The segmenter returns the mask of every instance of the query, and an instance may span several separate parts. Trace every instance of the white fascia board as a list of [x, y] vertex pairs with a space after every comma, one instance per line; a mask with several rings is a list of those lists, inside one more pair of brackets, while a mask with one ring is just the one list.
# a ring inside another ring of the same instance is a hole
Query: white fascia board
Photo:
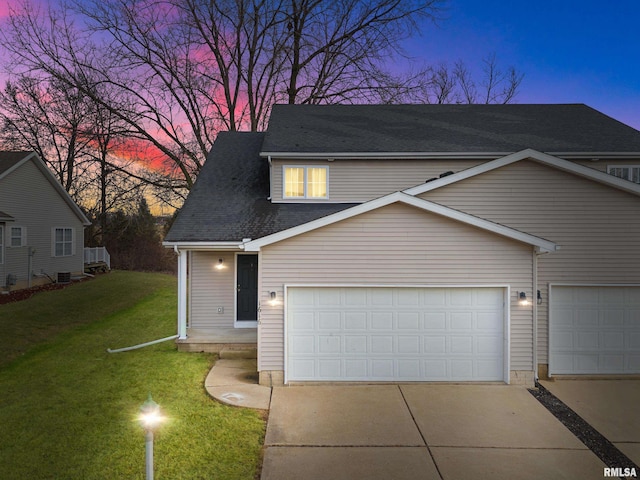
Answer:
[[169, 242], [165, 241], [161, 244], [166, 248], [170, 248], [182, 250], [203, 251], [241, 251], [243, 242], [239, 240], [240, 241], [226, 242], [184, 242], [180, 241], [176, 242]]
[[396, 192], [389, 195], [361, 204], [340, 212], [258, 239], [245, 243], [243, 248], [247, 251], [258, 251], [264, 246], [296, 236], [370, 211], [398, 202], [413, 206], [429, 212], [437, 214], [508, 238], [532, 245], [539, 251], [549, 252], [557, 250], [557, 245], [547, 240], [471, 215], [425, 200], [414, 197], [401, 192]]
[[512, 152], [330, 152], [259, 152], [261, 157], [269, 159], [303, 159], [316, 160], [332, 158], [333, 159], [457, 159], [461, 160], [476, 159], [493, 159], [502, 157]]
[[410, 195], [418, 195], [499, 168], [523, 160], [530, 160], [590, 179], [636, 195], [640, 195], [640, 185], [591, 168], [587, 167], [544, 153], [531, 149], [526, 149], [486, 163], [467, 169], [445, 177], [404, 190], [403, 193]]
[[[325, 159], [329, 158], [340, 159], [454, 159], [466, 160], [473, 159], [494, 159], [504, 157], [518, 152], [396, 152], [292, 152], [289, 151], [285, 152], [260, 152], [259, 155], [264, 158], [299, 159]], [[606, 158], [613, 159], [640, 158], [640, 152], [546, 152], [546, 154], [567, 159], [602, 159]]]
[[493, 222], [436, 203], [410, 196], [407, 197], [411, 198], [403, 202], [416, 207], [481, 229], [515, 240], [532, 245], [540, 252], [551, 252], [556, 250], [557, 246], [554, 242]]

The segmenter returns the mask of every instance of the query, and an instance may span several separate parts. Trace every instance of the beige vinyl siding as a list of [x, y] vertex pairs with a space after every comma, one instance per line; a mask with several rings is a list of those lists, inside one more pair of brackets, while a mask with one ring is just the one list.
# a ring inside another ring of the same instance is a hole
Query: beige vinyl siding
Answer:
[[[33, 258], [32, 271], [38, 274], [45, 272], [55, 279], [58, 272], [81, 273], [84, 268], [83, 252], [84, 242], [84, 225], [32, 161], [27, 161], [0, 181], [0, 210], [12, 216], [16, 220], [5, 224], [5, 256], [4, 275], [11, 273], [17, 276], [19, 282], [25, 286], [28, 279], [28, 247], [34, 247], [36, 252]], [[74, 232], [73, 256], [53, 257], [53, 232], [55, 227], [72, 228]], [[26, 227], [26, 246], [10, 248], [9, 238], [11, 226]]]
[[[461, 285], [473, 286], [490, 285], [511, 286], [511, 370], [532, 370], [532, 307], [520, 307], [515, 300], [515, 291], [523, 290], [532, 292], [532, 247], [455, 221], [402, 204], [393, 204], [262, 248], [259, 293], [261, 299], [259, 354], [261, 370], [283, 370], [284, 355], [283, 294], [284, 285], [300, 284], [325, 285], [392, 285], [396, 286]], [[279, 302], [276, 306], [268, 305], [269, 291], [276, 291]]]
[[538, 311], [539, 339], [539, 363], [546, 363], [548, 350], [548, 284], [557, 282], [606, 284], [617, 283], [640, 283], [640, 197], [567, 173], [530, 161], [522, 161], [421, 195], [420, 197], [457, 209], [548, 239], [560, 245], [561, 251], [539, 256], [538, 286], [543, 299]]
[[331, 162], [327, 161], [301, 160], [292, 159], [287, 161], [274, 159], [271, 168], [272, 202], [283, 202], [283, 165], [301, 166], [308, 165], [328, 167], [328, 180], [329, 192], [327, 200], [301, 200], [289, 199], [284, 201], [311, 201], [315, 202], [322, 201], [348, 203], [355, 203], [367, 201], [396, 191], [400, 191], [417, 185], [431, 178], [437, 177], [441, 174], [448, 171], [458, 172], [484, 162], [482, 161], [460, 160], [336, 160]]
[[[191, 255], [190, 290], [190, 304], [189, 327], [194, 329], [233, 328], [235, 315], [235, 293], [234, 289], [235, 275], [235, 257], [233, 253], [225, 252], [221, 253], [193, 251]], [[216, 268], [221, 257], [224, 267], [220, 270]], [[218, 313], [219, 306], [224, 309], [224, 313]]]

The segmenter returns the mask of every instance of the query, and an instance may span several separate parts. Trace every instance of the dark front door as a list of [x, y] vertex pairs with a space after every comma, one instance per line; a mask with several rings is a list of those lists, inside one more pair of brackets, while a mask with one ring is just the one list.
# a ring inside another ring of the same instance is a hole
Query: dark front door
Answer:
[[258, 298], [257, 294], [258, 272], [258, 255], [237, 255], [237, 321], [257, 321], [257, 312]]

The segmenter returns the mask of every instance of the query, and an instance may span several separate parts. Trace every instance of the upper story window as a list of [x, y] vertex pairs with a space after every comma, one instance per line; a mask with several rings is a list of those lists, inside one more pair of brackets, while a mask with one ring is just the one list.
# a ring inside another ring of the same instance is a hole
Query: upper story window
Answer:
[[284, 166], [284, 198], [289, 199], [328, 199], [328, 167], [308, 166]]
[[623, 179], [631, 181], [635, 183], [640, 183], [640, 165], [634, 165], [630, 166], [608, 166], [607, 173]]
[[59, 228], [55, 228], [53, 233], [54, 237], [53, 246], [53, 256], [58, 257], [69, 256], [73, 255], [74, 248], [73, 247], [73, 239], [74, 235], [73, 228], [63, 227]]
[[22, 247], [26, 245], [26, 227], [21, 227], [12, 226], [10, 229], [10, 234], [9, 247]]

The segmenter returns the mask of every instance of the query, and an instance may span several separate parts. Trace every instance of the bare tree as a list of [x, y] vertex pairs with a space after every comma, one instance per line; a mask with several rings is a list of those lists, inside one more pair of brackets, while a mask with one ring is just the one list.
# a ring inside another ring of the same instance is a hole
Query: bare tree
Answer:
[[[159, 0], [152, 2], [137, 0], [71, 0], [75, 6], [75, 18], [67, 7], [41, 9], [25, 0], [22, 7], [11, 15], [0, 37], [14, 59], [13, 67], [25, 71], [42, 72], [81, 91], [128, 125], [130, 137], [151, 145], [167, 159], [169, 172], [182, 181], [172, 186], [190, 188], [218, 131], [222, 129], [264, 129], [272, 103], [323, 103], [377, 101], [386, 97], [400, 98], [398, 92], [411, 87], [384, 70], [387, 57], [400, 51], [400, 42], [413, 32], [419, 19], [432, 17], [437, 11], [438, 0]], [[107, 98], [97, 96], [87, 79], [119, 93]]]

